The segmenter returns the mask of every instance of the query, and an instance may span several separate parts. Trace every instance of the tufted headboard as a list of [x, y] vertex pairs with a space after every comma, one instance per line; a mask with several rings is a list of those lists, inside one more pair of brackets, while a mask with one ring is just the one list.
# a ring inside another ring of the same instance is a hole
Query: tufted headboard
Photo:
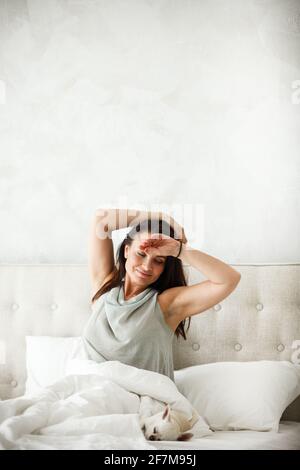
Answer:
[[[233, 265], [242, 275], [241, 281], [233, 293], [218, 305], [192, 318], [186, 341], [181, 337], [174, 337], [173, 348], [175, 370], [192, 365], [221, 361], [292, 360], [296, 353], [295, 341], [300, 339], [300, 264], [262, 265], [237, 265]], [[4, 399], [16, 397], [25, 392], [26, 371], [25, 364], [26, 355], [25, 336], [30, 335], [65, 336], [80, 336], [84, 325], [91, 312], [90, 306], [91, 292], [87, 265], [78, 264], [72, 265], [43, 264], [33, 265], [13, 265], [1, 264], [0, 269], [0, 398]], [[300, 396], [287, 409], [281, 419], [300, 421]], [[206, 279], [201, 273], [190, 266], [184, 266], [188, 284], [194, 284]]]

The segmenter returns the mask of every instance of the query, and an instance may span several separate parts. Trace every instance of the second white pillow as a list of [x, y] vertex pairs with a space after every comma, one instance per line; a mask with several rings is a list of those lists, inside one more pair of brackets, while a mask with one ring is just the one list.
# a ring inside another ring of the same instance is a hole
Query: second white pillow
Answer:
[[174, 371], [175, 382], [180, 392], [191, 402], [198, 412], [208, 423], [213, 430], [240, 430], [247, 429], [259, 431], [273, 431], [278, 432], [280, 418], [286, 408], [300, 393], [300, 366], [287, 361], [273, 361], [263, 360], [261, 361], [237, 362], [221, 362], [198, 365]]

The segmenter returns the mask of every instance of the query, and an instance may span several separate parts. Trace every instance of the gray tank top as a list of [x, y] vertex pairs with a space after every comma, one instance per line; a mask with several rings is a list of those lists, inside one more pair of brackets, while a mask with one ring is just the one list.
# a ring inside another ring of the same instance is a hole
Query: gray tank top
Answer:
[[172, 342], [173, 342], [174, 332], [165, 321], [164, 316], [157, 299], [158, 291], [150, 287], [128, 300], [124, 300], [124, 281], [121, 286], [114, 287], [94, 301], [92, 305], [92, 312], [83, 330], [82, 339], [89, 358], [97, 362], [116, 360], [139, 368], [161, 373], [168, 376], [174, 382], [174, 372]]

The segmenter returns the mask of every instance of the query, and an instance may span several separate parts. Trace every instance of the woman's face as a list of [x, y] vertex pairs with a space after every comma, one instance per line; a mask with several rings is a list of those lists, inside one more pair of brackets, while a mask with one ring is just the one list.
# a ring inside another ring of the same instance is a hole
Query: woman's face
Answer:
[[[142, 241], [150, 237], [150, 234], [146, 233], [137, 233], [131, 245], [132, 246], [125, 246], [125, 250], [124, 254], [126, 259], [125, 269], [132, 283], [140, 285], [149, 285], [156, 281], [160, 276], [164, 269], [167, 256], [158, 256], [152, 248], [148, 248], [147, 253], [139, 247]], [[142, 273], [146, 273], [144, 277]]]

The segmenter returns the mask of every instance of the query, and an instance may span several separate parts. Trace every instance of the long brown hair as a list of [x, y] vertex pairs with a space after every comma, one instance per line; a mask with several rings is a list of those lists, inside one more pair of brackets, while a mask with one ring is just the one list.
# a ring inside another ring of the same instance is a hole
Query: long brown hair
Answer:
[[[122, 285], [122, 282], [126, 274], [126, 269], [125, 267], [126, 259], [124, 255], [125, 246], [131, 246], [132, 243], [136, 234], [144, 232], [165, 234], [175, 239], [175, 233], [173, 227], [164, 220], [160, 219], [152, 219], [148, 218], [140, 222], [129, 231], [122, 242], [117, 249], [116, 258], [116, 264], [108, 281], [104, 284], [101, 287], [92, 298], [92, 302], [99, 298], [99, 297], [113, 288]], [[159, 278], [154, 282], [148, 286], [156, 290], [160, 293], [169, 288], [187, 285], [181, 259], [171, 256], [167, 256], [166, 259], [164, 269]], [[186, 340], [186, 335], [184, 330], [185, 322], [187, 320], [182, 320], [174, 331], [177, 338], [177, 340], [180, 334]], [[191, 318], [189, 317], [188, 331], [190, 326]]]

